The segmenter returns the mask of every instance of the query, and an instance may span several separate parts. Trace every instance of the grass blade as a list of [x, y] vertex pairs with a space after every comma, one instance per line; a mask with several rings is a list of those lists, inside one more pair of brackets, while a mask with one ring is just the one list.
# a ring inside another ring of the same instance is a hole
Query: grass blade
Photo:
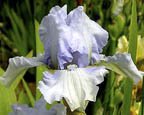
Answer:
[[137, 44], [137, 17], [136, 4], [136, 0], [132, 0], [132, 10], [131, 21], [130, 25], [129, 38], [129, 53], [131, 53], [132, 58], [135, 64], [136, 62], [136, 58]]
[[[131, 55], [134, 62], [135, 63], [136, 63], [136, 59], [137, 43], [137, 17], [136, 4], [136, 0], [132, 0], [132, 12], [130, 25], [129, 38], [129, 52]], [[122, 115], [130, 115], [131, 100], [132, 98], [131, 99], [132, 95], [133, 81], [129, 78], [127, 77], [124, 88], [124, 98], [122, 108]]]
[[124, 96], [122, 108], [121, 115], [130, 115], [131, 99], [132, 95], [133, 82], [131, 78], [127, 77], [125, 83], [124, 88], [125, 86], [124, 91]]
[[[39, 32], [39, 24], [35, 19], [35, 30], [36, 44], [36, 54], [39, 55], [39, 54], [44, 52], [44, 50], [42, 42], [40, 41]], [[39, 82], [42, 78], [42, 73], [45, 69], [46, 71], [46, 67], [40, 66], [42, 67], [37, 67], [36, 70], [36, 85], [37, 87]], [[38, 100], [40, 98], [41, 94], [39, 90], [37, 88], [36, 91], [36, 100]]]
[[[11, 105], [14, 103], [16, 103], [16, 96], [14, 90], [10, 88], [6, 88], [6, 87], [0, 84], [0, 115], [7, 115], [11, 110]], [[1, 76], [4, 72], [0, 67], [0, 74]]]
[[28, 86], [24, 79], [22, 79], [22, 81], [24, 88], [26, 91], [29, 99], [32, 106], [34, 106], [35, 102], [35, 100], [31, 92], [31, 91]]

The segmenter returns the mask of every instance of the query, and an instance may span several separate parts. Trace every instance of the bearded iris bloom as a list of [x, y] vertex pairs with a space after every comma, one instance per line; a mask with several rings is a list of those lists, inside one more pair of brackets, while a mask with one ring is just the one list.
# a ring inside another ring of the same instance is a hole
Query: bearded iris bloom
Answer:
[[78, 109], [84, 111], [89, 100], [90, 101], [96, 101], [96, 95], [99, 89], [97, 85], [104, 81], [104, 76], [108, 73], [108, 69], [112, 70], [127, 77], [131, 77], [136, 84], [142, 77], [142, 73], [138, 71], [131, 58], [130, 54], [125, 53], [107, 57], [102, 54], [102, 48], [107, 44], [108, 36], [108, 32], [95, 22], [90, 19], [85, 13], [82, 6], [80, 6], [72, 11], [67, 15], [67, 7], [66, 5], [62, 7], [57, 6], [53, 7], [50, 11], [48, 15], [43, 18], [40, 27], [40, 37], [43, 44], [45, 50], [44, 54], [38, 57], [29, 58], [19, 57], [13, 58], [9, 60], [9, 64], [8, 68], [4, 74], [0, 79], [5, 85], [10, 85], [14, 80], [19, 73], [31, 67], [39, 66], [44, 64], [49, 66], [51, 69], [55, 69], [55, 71], [52, 75], [49, 71], [43, 72], [43, 80], [39, 82], [39, 86], [38, 87], [43, 95], [45, 100], [49, 103], [51, 103], [55, 101], [59, 101], [64, 98], [72, 111]]

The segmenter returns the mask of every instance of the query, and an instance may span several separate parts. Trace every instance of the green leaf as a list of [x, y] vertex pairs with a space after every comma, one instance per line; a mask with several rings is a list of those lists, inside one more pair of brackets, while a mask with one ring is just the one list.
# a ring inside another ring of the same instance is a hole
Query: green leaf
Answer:
[[20, 104], [26, 104], [27, 103], [28, 104], [29, 103], [29, 99], [25, 97], [27, 97], [27, 94], [23, 91], [25, 90], [22, 90], [19, 95], [18, 102]]
[[124, 91], [124, 96], [122, 108], [121, 115], [130, 115], [131, 99], [132, 95], [133, 82], [132, 79], [131, 80], [128, 76], [125, 82], [125, 85], [124, 88], [125, 86]]
[[22, 79], [22, 81], [24, 88], [26, 91], [29, 99], [32, 106], [34, 106], [35, 102], [35, 100], [32, 94], [32, 93], [24, 79]]
[[[42, 42], [40, 41], [39, 32], [39, 25], [38, 21], [35, 20], [35, 30], [36, 44], [36, 54], [39, 55], [39, 54], [44, 52], [44, 50]], [[41, 80], [43, 75], [42, 74], [43, 71], [47, 70], [47, 68], [43, 66], [39, 67], [37, 67], [36, 70], [36, 85], [38, 86], [39, 81]], [[36, 100], [40, 100], [39, 99], [41, 95], [40, 91], [37, 89], [36, 90]]]
[[[0, 115], [7, 115], [11, 110], [11, 105], [14, 103], [16, 103], [16, 96], [14, 90], [10, 88], [7, 88], [0, 84]], [[0, 67], [0, 74], [1, 76], [4, 72]]]
[[43, 53], [44, 52], [44, 48], [42, 43], [40, 39], [39, 32], [39, 24], [37, 20], [35, 20], [35, 30], [36, 44], [36, 52], [37, 56], [39, 53]]
[[136, 0], [132, 0], [132, 12], [130, 25], [129, 38], [129, 53], [131, 53], [132, 58], [135, 64], [136, 62], [136, 58], [137, 44], [137, 17], [136, 4]]
[[29, 37], [27, 35], [27, 29], [26, 29], [23, 21], [22, 18], [19, 17], [13, 9], [10, 9], [6, 4], [5, 7], [4, 6], [6, 13], [7, 13], [10, 20], [12, 26], [12, 30], [11, 30], [7, 33], [10, 34], [11, 39], [12, 37], [13, 44], [18, 50], [21, 55], [26, 55], [28, 49], [27, 48], [27, 39], [25, 38]]
[[[134, 63], [136, 63], [136, 59], [137, 43], [137, 17], [136, 4], [136, 0], [132, 0], [132, 12], [130, 25], [129, 38], [129, 51], [127, 51], [131, 54], [132, 60], [133, 58]], [[131, 79], [127, 78], [125, 83], [124, 98], [122, 108], [122, 115], [129, 115], [130, 113], [131, 100], [132, 94], [132, 89], [133, 83]]]
[[94, 114], [92, 115], [103, 115], [104, 108], [103, 107], [101, 102], [99, 98], [98, 98], [96, 102], [94, 104], [92, 110]]
[[125, 26], [125, 17], [123, 15], [120, 15], [113, 17], [113, 23], [108, 25], [109, 33], [111, 37], [111, 39], [116, 41], [117, 39], [123, 31], [123, 30]]
[[[42, 52], [44, 51], [42, 43], [40, 40], [39, 33], [39, 24], [37, 20], [35, 20], [35, 30], [36, 44], [36, 53], [37, 55]], [[38, 83], [42, 78], [42, 71], [43, 71], [42, 67], [37, 67], [36, 70], [36, 85], [38, 85]], [[36, 100], [38, 100], [40, 98], [41, 94], [39, 90], [37, 88], [36, 91]]]

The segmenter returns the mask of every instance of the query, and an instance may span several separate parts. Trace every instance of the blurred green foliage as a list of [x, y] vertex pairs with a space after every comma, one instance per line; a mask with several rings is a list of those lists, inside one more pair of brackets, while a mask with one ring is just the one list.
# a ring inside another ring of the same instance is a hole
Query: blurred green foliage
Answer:
[[[33, 3], [33, 1], [31, 4], [29, 0], [16, 0], [12, 1], [6, 0], [7, 1], [3, 1], [0, 5], [0, 11], [1, 9], [0, 16], [0, 21], [2, 25], [0, 28], [0, 35], [1, 43], [0, 41], [1, 46], [0, 49], [0, 53], [2, 56], [2, 60], [0, 57], [1, 62], [6, 62], [8, 61], [4, 59], [7, 59], [16, 55], [26, 55], [32, 48], [35, 52], [35, 40], [34, 21], [34, 10], [31, 10], [34, 8]], [[5, 64], [4, 65], [0, 65], [5, 68]], [[7, 57], [5, 56], [8, 56], [8, 58]]]

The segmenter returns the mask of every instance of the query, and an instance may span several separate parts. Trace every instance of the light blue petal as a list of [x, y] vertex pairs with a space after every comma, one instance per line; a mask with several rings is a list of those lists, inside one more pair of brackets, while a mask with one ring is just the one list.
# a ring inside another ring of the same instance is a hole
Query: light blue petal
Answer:
[[83, 67], [88, 65], [89, 64], [88, 55], [88, 50], [85, 44], [87, 43], [83, 40], [82, 41], [83, 36], [76, 31], [67, 26], [67, 28], [63, 26], [62, 28], [61, 26], [61, 30], [62, 30], [60, 35], [59, 44], [58, 57], [59, 65], [62, 69], [64, 65], [64, 64], [68, 64], [67, 65], [71, 63], [73, 64], [77, 64], [79, 67]]
[[[65, 41], [61, 43], [63, 43], [61, 46], [59, 45], [60, 43], [59, 43], [62, 38], [61, 38], [63, 35], [64, 33], [67, 37], [71, 35], [71, 31], [70, 33], [69, 29], [66, 24], [65, 19], [67, 16], [66, 6], [65, 6], [61, 8], [57, 6], [51, 9], [50, 14], [44, 17], [40, 25], [40, 31], [39, 29], [40, 35], [40, 37], [44, 45], [45, 53], [45, 62], [50, 66], [55, 66], [53, 67], [58, 68], [58, 56], [59, 58], [58, 54], [59, 50], [66, 50], [62, 52], [66, 52], [65, 56], [65, 60], [63, 61], [72, 60], [72, 57], [70, 52], [69, 52], [67, 47]], [[63, 59], [61, 62], [62, 63]]]
[[66, 115], [66, 107], [63, 106], [65, 105], [59, 104], [54, 105], [50, 110], [47, 110], [46, 107], [46, 103], [42, 97], [37, 103], [36, 101], [36, 104], [34, 108], [30, 107], [27, 106], [29, 105], [13, 105], [13, 112], [9, 113], [9, 115]]
[[31, 58], [19, 57], [10, 58], [9, 60], [9, 64], [7, 69], [5, 73], [1, 76], [0, 77], [0, 83], [1, 83], [7, 86], [10, 86], [12, 83], [16, 78], [19, 74], [25, 70], [27, 70], [29, 68], [39, 66], [43, 64], [44, 64], [43, 61], [43, 55], [40, 56]]
[[52, 65], [56, 68], [61, 67], [59, 68], [64, 69], [65, 64], [73, 63], [78, 64], [81, 68], [81, 66], [85, 66], [89, 64], [88, 57], [87, 51], [88, 53], [88, 51], [85, 46], [85, 41], [82, 41], [82, 37], [78, 32], [73, 30], [65, 24], [60, 22], [61, 21], [57, 21], [57, 17], [54, 15], [49, 14], [48, 16], [44, 17], [44, 18], [41, 23], [40, 28], [40, 36], [44, 44], [45, 50], [45, 62], [50, 65]]
[[[52, 29], [54, 28], [50, 28], [53, 27], [51, 23], [48, 21], [51, 21], [52, 23], [53, 20], [51, 20], [51, 17], [56, 18], [54, 19], [56, 22], [54, 23], [61, 23], [61, 24], [65, 23], [65, 19], [67, 18], [67, 5], [66, 5], [61, 8], [58, 6], [56, 6], [51, 9], [49, 14], [42, 19], [40, 27], [40, 36], [41, 40], [43, 43], [44, 44], [45, 44], [48, 38], [49, 34], [49, 33], [46, 32], [50, 30], [48, 29]], [[50, 19], [49, 18], [50, 15]], [[52, 26], [50, 27], [48, 26]]]
[[64, 69], [68, 64], [77, 64], [79, 68], [80, 67], [84, 67], [90, 65], [88, 64], [93, 63], [96, 61], [100, 59], [99, 53], [103, 52], [102, 51], [102, 48], [106, 45], [108, 36], [108, 33], [103, 29], [96, 23], [88, 18], [88, 16], [84, 13], [83, 8], [84, 7], [79, 7], [72, 11], [67, 16], [66, 11], [66, 6], [65, 6], [61, 8], [57, 6], [53, 8], [52, 8], [49, 14], [43, 18], [43, 19], [40, 26], [40, 37], [44, 45], [45, 49], [45, 62], [50, 66], [56, 68]]
[[126, 77], [129, 77], [133, 79], [135, 84], [139, 82], [142, 78], [142, 76], [141, 72], [139, 72], [132, 60], [131, 57], [131, 55], [127, 53], [122, 53], [124, 54], [118, 53], [120, 54], [115, 54], [114, 56], [110, 56], [106, 57], [104, 61], [102, 61], [100, 65], [103, 65], [107, 68], [111, 70], [116, 72], [117, 73], [122, 75]]
[[48, 72], [44, 72], [44, 77], [43, 81], [40, 81], [39, 84], [38, 89], [39, 87], [40, 91], [44, 97], [45, 100], [49, 103], [51, 103], [55, 101], [59, 101], [64, 97], [69, 106], [71, 110], [72, 111], [74, 111], [76, 109], [78, 109], [85, 110], [87, 103], [87, 101], [96, 101], [96, 97], [99, 87], [95, 85], [97, 85], [104, 81], [104, 76], [108, 71], [103, 68], [104, 67], [100, 67], [92, 68], [94, 67], [84, 68], [74, 68], [74, 66], [71, 67], [68, 67], [68, 70], [57, 70], [53, 75]]
[[87, 43], [84, 44], [87, 45], [88, 51], [90, 52], [87, 52], [92, 54], [89, 54], [92, 59], [92, 63], [95, 63], [93, 62], [100, 59], [98, 54], [102, 52], [102, 48], [107, 44], [108, 36], [108, 32], [105, 30], [99, 25], [95, 22], [90, 19], [85, 13], [82, 6], [79, 6], [79, 7], [75, 9], [68, 14], [67, 23], [68, 25], [76, 31], [77, 31], [83, 36], [83, 40]]

